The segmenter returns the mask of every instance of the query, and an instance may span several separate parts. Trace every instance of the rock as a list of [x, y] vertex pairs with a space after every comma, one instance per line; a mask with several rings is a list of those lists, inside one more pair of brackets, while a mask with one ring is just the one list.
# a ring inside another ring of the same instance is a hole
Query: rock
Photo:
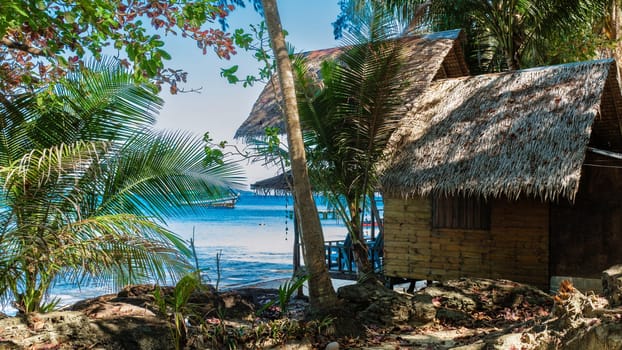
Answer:
[[413, 307], [413, 311], [414, 321], [417, 321], [421, 324], [426, 324], [434, 321], [436, 317], [437, 313], [437, 309], [434, 305], [432, 296], [427, 294], [415, 294], [412, 299], [414, 303]]
[[478, 302], [474, 300], [474, 296], [469, 294], [458, 288], [448, 285], [438, 284], [421, 290], [416, 294], [428, 295], [437, 300], [441, 301], [442, 305], [447, 308], [461, 311], [465, 313], [472, 313], [478, 309]]
[[[117, 293], [117, 297], [125, 298], [132, 297], [141, 297], [148, 296], [152, 295], [156, 288], [156, 285], [152, 284], [140, 284], [138, 285], [133, 285], [127, 286]], [[164, 287], [170, 289], [170, 287]]]
[[37, 314], [33, 313], [22, 317], [12, 317], [0, 320], [0, 338], [3, 342], [0, 348], [11, 349], [43, 348], [45, 346], [61, 348], [61, 344], [65, 344], [70, 340], [79, 348], [86, 348], [91, 347], [97, 344], [95, 332], [86, 316], [79, 312], [53, 312], [46, 314]]
[[471, 319], [470, 315], [467, 314], [459, 310], [455, 310], [441, 307], [437, 310], [436, 314], [436, 318], [441, 321], [448, 324], [455, 324], [459, 322], [465, 321]]
[[573, 337], [569, 339], [564, 339], [563, 344], [565, 345], [562, 347], [566, 350], [581, 350], [622, 349], [622, 324], [615, 322], [603, 322], [590, 327], [581, 327]]
[[388, 326], [413, 323], [419, 324], [423, 323], [415, 317], [418, 315], [416, 308], [410, 295], [397, 292], [387, 288], [380, 284], [372, 283], [360, 283], [341, 287], [338, 291], [338, 297], [346, 302], [349, 307], [358, 312], [358, 316], [361, 323]]
[[339, 350], [339, 343], [337, 342], [331, 342], [326, 345], [325, 350]]
[[615, 265], [604, 271], [603, 270], [602, 276], [603, 294], [609, 302], [611, 307], [616, 307], [622, 305], [622, 265]]
[[390, 295], [393, 291], [384, 287], [382, 285], [370, 283], [355, 283], [357, 284], [348, 285], [338, 288], [338, 297], [352, 303], [353, 306], [360, 306], [365, 309], [369, 303], [380, 298], [380, 297]]
[[119, 317], [108, 319], [91, 319], [81, 312], [73, 311], [59, 311], [45, 314], [37, 314], [33, 313], [20, 317], [12, 317], [0, 320], [0, 349], [89, 349], [94, 348], [117, 349], [157, 350], [174, 349], [174, 343], [168, 323], [152, 317]]
[[483, 350], [487, 348], [488, 344], [480, 340], [476, 342], [475, 343], [456, 347], [453, 347], [452, 350]]

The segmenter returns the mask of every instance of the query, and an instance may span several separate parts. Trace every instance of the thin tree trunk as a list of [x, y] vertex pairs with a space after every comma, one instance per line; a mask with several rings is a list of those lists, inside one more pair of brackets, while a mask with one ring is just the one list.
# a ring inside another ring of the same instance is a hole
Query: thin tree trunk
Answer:
[[323, 233], [317, 210], [312, 194], [307, 168], [304, 146], [298, 112], [292, 68], [285, 42], [277, 7], [276, 0], [262, 0], [265, 18], [277, 64], [277, 70], [284, 103], [284, 108], [293, 179], [293, 191], [296, 210], [301, 229], [301, 235], [304, 246], [304, 259], [309, 275], [309, 296], [311, 308], [320, 311], [331, 309], [338, 301], [328, 271], [325, 261]]
[[613, 57], [616, 61], [618, 69], [618, 78], [622, 69], [622, 28], [622, 15], [621, 0], [612, 0], [611, 3], [610, 15], [611, 17], [611, 33], [612, 39], [615, 43], [613, 50]]
[[352, 248], [357, 266], [359, 278], [366, 279], [375, 280], [374, 270], [368, 257], [369, 252], [367, 244], [365, 242], [361, 220], [363, 215], [359, 211], [359, 207], [353, 204], [355, 200], [350, 197], [350, 205], [349, 209], [352, 214], [350, 224], [352, 237]]

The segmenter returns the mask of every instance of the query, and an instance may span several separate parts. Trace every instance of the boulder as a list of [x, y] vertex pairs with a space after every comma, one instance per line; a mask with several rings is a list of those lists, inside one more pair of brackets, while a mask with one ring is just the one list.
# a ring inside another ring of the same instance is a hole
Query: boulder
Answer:
[[609, 301], [610, 307], [616, 307], [622, 305], [622, 265], [615, 265], [602, 272], [602, 276], [603, 294], [607, 299]]

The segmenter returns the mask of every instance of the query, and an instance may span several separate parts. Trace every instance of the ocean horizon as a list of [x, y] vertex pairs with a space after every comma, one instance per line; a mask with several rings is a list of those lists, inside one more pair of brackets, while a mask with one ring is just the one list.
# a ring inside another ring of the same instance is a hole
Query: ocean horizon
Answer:
[[[202, 276], [204, 281], [215, 286], [218, 281], [218, 287], [222, 290], [251, 285], [273, 280], [291, 278], [293, 271], [293, 248], [294, 236], [293, 219], [289, 218], [293, 200], [290, 196], [262, 195], [247, 191], [242, 191], [234, 208], [209, 208], [194, 212], [190, 210], [182, 215], [167, 220], [168, 228], [189, 242], [193, 235], [199, 266], [203, 271]], [[80, 300], [118, 292], [108, 285], [78, 285], [57, 281], [47, 299], [60, 298], [60, 306], [68, 306]], [[347, 231], [343, 223], [335, 219], [324, 219], [322, 223], [325, 240], [340, 240], [345, 238]], [[5, 305], [0, 311], [9, 314], [15, 314], [15, 309]], [[317, 204], [320, 209], [325, 207], [321, 197], [317, 197]], [[217, 254], [219, 255], [220, 269], [217, 269]]]

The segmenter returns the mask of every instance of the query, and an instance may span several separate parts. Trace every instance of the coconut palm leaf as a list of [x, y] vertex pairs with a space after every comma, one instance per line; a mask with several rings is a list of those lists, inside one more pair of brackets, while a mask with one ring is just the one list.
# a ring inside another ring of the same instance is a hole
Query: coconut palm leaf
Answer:
[[154, 222], [152, 218], [126, 214], [90, 217], [78, 222], [68, 224], [58, 232], [59, 236], [66, 237], [57, 254], [61, 254], [69, 262], [61, 273], [64, 280], [72, 283], [97, 282], [102, 283], [112, 281], [114, 289], [128, 284], [149, 281], [172, 281], [191, 269], [188, 259], [191, 254], [185, 243], [179, 236]]
[[161, 220], [165, 217], [179, 214], [187, 206], [202, 200], [227, 196], [229, 186], [241, 186], [242, 174], [240, 166], [231, 163], [213, 164], [208, 167], [203, 166], [202, 141], [188, 133], [164, 131], [156, 132], [145, 131], [128, 140], [106, 164], [108, 172], [113, 175], [106, 178], [101, 194], [101, 202], [97, 209], [99, 213], [116, 213], [121, 212], [152, 216]]
[[[54, 85], [51, 97], [44, 100], [47, 105], [43, 108], [39, 107], [39, 116], [33, 126], [33, 132], [40, 143], [39, 147], [47, 147], [61, 142], [68, 143], [81, 139], [115, 141], [122, 142], [144, 129], [152, 126], [158, 111], [163, 106], [163, 100], [153, 93], [147, 86], [134, 83], [131, 73], [123, 69], [114, 60], [92, 61], [86, 68], [78, 72], [72, 73]], [[30, 98], [40, 99], [39, 94]]]
[[[337, 63], [327, 63], [322, 67], [323, 89], [316, 95], [311, 103], [305, 101], [301, 106], [305, 129], [311, 130], [311, 136], [315, 138], [314, 143], [315, 150], [324, 152], [330, 162], [338, 169], [341, 174], [349, 179], [347, 187], [352, 187], [354, 181], [360, 181], [358, 185], [363, 185], [366, 175], [374, 164], [374, 159], [381, 155], [383, 147], [394, 128], [405, 97], [402, 92], [407, 83], [399, 73], [402, 60], [400, 46], [390, 38], [400, 31], [381, 14], [376, 16], [369, 27], [363, 31], [371, 34], [371, 39], [363, 37], [350, 37], [348, 43], [352, 48], [339, 57]], [[300, 100], [309, 101], [308, 97]]]

